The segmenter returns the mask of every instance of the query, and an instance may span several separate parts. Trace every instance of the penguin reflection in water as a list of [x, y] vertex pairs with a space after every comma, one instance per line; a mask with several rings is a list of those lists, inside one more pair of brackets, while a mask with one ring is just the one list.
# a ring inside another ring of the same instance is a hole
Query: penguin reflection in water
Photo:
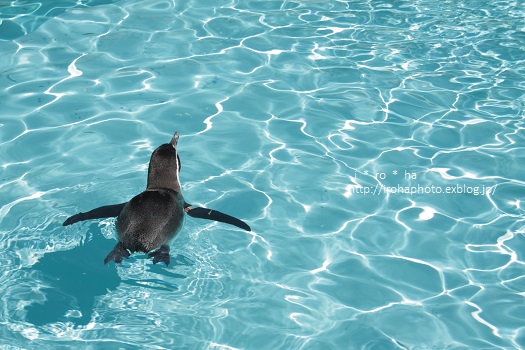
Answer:
[[105, 264], [112, 260], [118, 263], [130, 256], [130, 252], [139, 252], [149, 253], [147, 257], [153, 257], [153, 263], [162, 262], [169, 266], [170, 261], [169, 250], [169, 243], [181, 229], [184, 221], [184, 212], [193, 217], [218, 221], [236, 226], [245, 230], [251, 231], [250, 227], [243, 221], [215, 210], [189, 205], [184, 199], [181, 193], [179, 174], [181, 167], [180, 159], [177, 152], [179, 133], [176, 131], [170, 143], [159, 146], [152, 154], [149, 164], [147, 186], [146, 190], [125, 203], [105, 206], [97, 208], [85, 213], [78, 213], [68, 218], [63, 224], [65, 226], [86, 220], [113, 217], [117, 217], [116, 227], [119, 241], [113, 249], [104, 260]]

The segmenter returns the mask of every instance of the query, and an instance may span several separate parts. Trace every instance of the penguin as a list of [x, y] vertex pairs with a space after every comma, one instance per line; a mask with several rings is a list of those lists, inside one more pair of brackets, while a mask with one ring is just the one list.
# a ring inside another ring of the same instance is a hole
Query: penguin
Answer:
[[116, 226], [118, 237], [118, 242], [104, 260], [104, 264], [110, 262], [121, 263], [124, 258], [129, 258], [130, 253], [139, 252], [147, 253], [149, 258], [153, 258], [153, 264], [163, 262], [168, 266], [170, 262], [170, 251], [169, 242], [178, 234], [184, 223], [185, 213], [192, 217], [217, 221], [236, 226], [250, 232], [251, 227], [239, 219], [215, 210], [199, 207], [187, 203], [182, 195], [179, 175], [181, 164], [177, 149], [180, 134], [176, 131], [170, 142], [160, 146], [152, 153], [149, 164], [146, 190], [124, 203], [104, 206], [94, 209], [85, 213], [81, 212], [69, 217], [64, 221], [63, 226], [67, 226], [80, 221], [112, 217], [117, 217]]

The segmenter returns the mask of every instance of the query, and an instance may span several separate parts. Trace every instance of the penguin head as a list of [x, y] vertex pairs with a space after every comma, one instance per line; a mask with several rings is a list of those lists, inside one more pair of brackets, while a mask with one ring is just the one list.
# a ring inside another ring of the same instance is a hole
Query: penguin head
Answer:
[[181, 165], [176, 146], [177, 146], [179, 138], [179, 133], [175, 131], [175, 133], [170, 142], [171, 143], [164, 144], [160, 146], [153, 152], [149, 164], [147, 189], [161, 188], [165, 188], [174, 190], [180, 192], [179, 172], [181, 168]]
[[178, 143], [179, 137], [179, 132], [175, 132], [169, 144], [172, 145], [173, 148], [177, 148], [176, 147]]

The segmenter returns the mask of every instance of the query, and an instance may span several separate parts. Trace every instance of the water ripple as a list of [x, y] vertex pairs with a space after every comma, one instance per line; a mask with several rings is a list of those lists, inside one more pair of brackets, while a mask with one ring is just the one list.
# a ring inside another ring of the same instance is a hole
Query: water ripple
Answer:
[[[524, 348], [522, 298], [524, 283], [523, 163], [525, 87], [523, 10], [518, 2], [430, 1], [400, 2], [287, 0], [283, 1], [68, 1], [57, 4], [29, 1], [0, 2], [0, 168], [0, 259], [5, 267], [1, 279], [0, 342], [19, 348], [56, 346], [184, 348], [395, 348]], [[185, 229], [172, 245], [174, 267], [157, 267], [138, 253], [118, 267], [104, 267], [101, 260], [114, 243], [114, 219], [63, 228], [60, 223], [68, 214], [130, 199], [144, 187], [149, 154], [176, 130], [181, 132], [182, 183], [186, 200], [234, 214], [248, 221], [255, 231], [246, 233], [214, 223], [187, 219]]]

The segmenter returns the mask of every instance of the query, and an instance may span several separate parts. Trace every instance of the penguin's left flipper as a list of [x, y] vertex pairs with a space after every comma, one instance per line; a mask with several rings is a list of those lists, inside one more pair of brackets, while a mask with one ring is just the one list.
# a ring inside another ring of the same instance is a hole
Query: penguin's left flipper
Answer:
[[127, 203], [126, 203], [104, 206], [97, 208], [85, 213], [79, 213], [67, 218], [63, 224], [63, 226], [67, 226], [75, 223], [81, 221], [104, 218], [113, 217], [117, 217]]
[[243, 229], [247, 231], [251, 231], [251, 227], [241, 220], [231, 216], [215, 210], [195, 206], [185, 203], [184, 208], [185, 212], [192, 217], [211, 220], [217, 221], [229, 224]]

